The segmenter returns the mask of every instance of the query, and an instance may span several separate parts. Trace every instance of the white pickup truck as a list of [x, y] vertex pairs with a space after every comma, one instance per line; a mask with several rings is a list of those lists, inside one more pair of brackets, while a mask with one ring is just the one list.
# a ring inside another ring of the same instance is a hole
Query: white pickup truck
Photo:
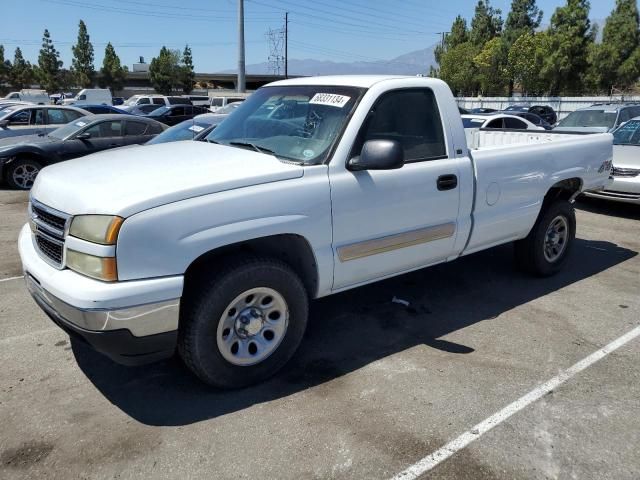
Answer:
[[564, 264], [575, 237], [574, 198], [583, 191], [602, 189], [608, 183], [612, 154], [611, 134], [578, 135], [499, 130], [473, 132], [468, 143], [456, 104], [448, 86], [440, 80], [412, 77], [347, 76], [298, 79], [276, 82], [258, 90], [202, 142], [189, 141], [114, 150], [47, 167], [39, 175], [31, 192], [30, 221], [20, 232], [19, 247], [27, 284], [34, 299], [56, 324], [118, 362], [135, 365], [178, 354], [202, 381], [218, 387], [240, 387], [261, 381], [281, 368], [291, 357], [304, 335], [310, 300], [442, 262], [508, 242], [515, 242], [516, 261], [525, 271], [544, 276], [557, 272]]

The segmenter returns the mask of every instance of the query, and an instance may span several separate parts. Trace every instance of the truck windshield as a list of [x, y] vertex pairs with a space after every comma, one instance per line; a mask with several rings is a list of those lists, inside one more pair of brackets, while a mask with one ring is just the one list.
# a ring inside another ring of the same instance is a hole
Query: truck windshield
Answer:
[[565, 118], [559, 122], [558, 127], [605, 127], [609, 129], [614, 126], [617, 116], [617, 110], [594, 110], [580, 110], [572, 112]]
[[241, 148], [248, 148], [265, 152], [271, 152], [279, 158], [295, 161], [307, 165], [320, 164], [326, 159], [333, 145], [341, 134], [352, 111], [365, 90], [353, 87], [314, 85], [316, 86], [278, 86], [261, 88], [246, 100], [223, 122], [206, 137], [208, 141]]
[[640, 146], [640, 120], [633, 120], [628, 122], [616, 130], [613, 135], [614, 139], [613, 141], [614, 145], [633, 145]]

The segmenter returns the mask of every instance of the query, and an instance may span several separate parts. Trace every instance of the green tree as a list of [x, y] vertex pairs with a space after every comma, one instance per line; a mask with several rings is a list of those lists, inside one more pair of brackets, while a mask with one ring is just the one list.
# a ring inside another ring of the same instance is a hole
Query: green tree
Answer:
[[520, 37], [526, 33], [533, 33], [540, 25], [542, 19], [543, 13], [536, 5], [536, 0], [512, 0], [510, 11], [505, 22], [503, 35], [509, 47]]
[[193, 91], [195, 83], [195, 75], [193, 63], [192, 52], [189, 46], [187, 44], [182, 54], [182, 62], [180, 76], [180, 82], [182, 86], [184, 93], [189, 94]]
[[442, 56], [440, 66], [440, 78], [449, 84], [455, 95], [466, 94], [472, 94], [477, 87], [476, 66], [473, 60], [479, 52], [477, 47], [470, 42], [465, 42], [447, 50]]
[[0, 84], [4, 83], [8, 80], [8, 76], [10, 68], [10, 64], [5, 59], [5, 53], [4, 46], [0, 44]]
[[21, 49], [18, 46], [15, 51], [13, 63], [9, 72], [9, 82], [12, 87], [17, 90], [30, 87], [33, 82], [34, 76], [32, 65], [24, 59]]
[[[540, 24], [542, 19], [543, 13], [536, 5], [536, 0], [512, 0], [511, 7], [504, 26], [503, 36], [506, 51], [510, 51], [515, 41], [526, 33], [533, 34]], [[508, 96], [512, 95], [515, 81], [512, 74], [510, 76], [508, 86]]]
[[94, 60], [94, 50], [84, 21], [80, 19], [78, 34], [77, 43], [72, 46], [73, 57], [71, 70], [73, 74], [76, 83], [81, 86], [87, 88], [93, 86], [93, 81], [95, 73]]
[[450, 31], [444, 40], [443, 44], [438, 44], [434, 50], [435, 61], [440, 65], [441, 57], [447, 49], [452, 48], [464, 42], [468, 41], [468, 36], [469, 34], [466, 21], [462, 16], [458, 15], [452, 24]]
[[483, 95], [492, 96], [498, 96], [503, 94], [508, 84], [507, 56], [506, 45], [501, 38], [497, 37], [485, 43], [481, 51], [473, 59], [476, 68], [478, 81]]
[[502, 31], [503, 21], [501, 17], [501, 10], [492, 8], [489, 0], [479, 0], [475, 8], [474, 16], [471, 21], [471, 29], [469, 35], [470, 42], [478, 47], [483, 47], [485, 43], [500, 35]]
[[103, 63], [103, 65], [100, 71], [99, 85], [103, 88], [109, 88], [113, 94], [122, 89], [124, 85], [128, 71], [127, 68], [122, 66], [119, 58], [110, 42], [106, 45]]
[[566, 5], [557, 8], [552, 17], [548, 31], [550, 46], [550, 51], [541, 73], [544, 78], [549, 82], [551, 95], [567, 94], [571, 95], [580, 94], [584, 89], [584, 83], [588, 65], [588, 55], [594, 40], [595, 31], [591, 28], [589, 17], [590, 4], [588, 0], [567, 0]]
[[615, 7], [606, 21], [603, 31], [602, 43], [593, 46], [589, 59], [591, 64], [588, 81], [596, 88], [609, 93], [614, 86], [620, 88], [627, 88], [634, 85], [640, 75], [640, 19], [636, 0], [617, 0]]
[[519, 84], [523, 92], [528, 95], [539, 95], [545, 93], [546, 89], [546, 84], [540, 74], [546, 59], [550, 53], [549, 38], [545, 32], [532, 33], [528, 32], [520, 36], [513, 44], [509, 50], [508, 57], [508, 69], [510, 78]]
[[54, 46], [49, 32], [46, 28], [43, 35], [42, 46], [38, 58], [38, 68], [37, 72], [40, 85], [49, 92], [52, 93], [57, 91], [59, 87], [58, 76], [63, 63], [59, 58], [59, 53]]
[[180, 86], [181, 69], [180, 62], [181, 56], [179, 51], [175, 50], [171, 50], [163, 46], [160, 51], [159, 56], [153, 58], [150, 64], [149, 73], [151, 82], [155, 90], [159, 93], [167, 95], [171, 94], [174, 88]]

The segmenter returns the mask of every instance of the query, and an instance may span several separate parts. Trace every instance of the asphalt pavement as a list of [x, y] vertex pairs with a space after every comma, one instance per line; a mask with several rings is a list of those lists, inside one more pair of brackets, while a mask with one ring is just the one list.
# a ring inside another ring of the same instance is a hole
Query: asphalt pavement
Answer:
[[[576, 245], [565, 270], [550, 279], [532, 278], [514, 270], [510, 244], [441, 265], [313, 302], [309, 329], [299, 351], [283, 372], [264, 384], [238, 391], [222, 392], [202, 386], [176, 359], [136, 369], [119, 366], [80, 344], [74, 343], [36, 307], [24, 287], [16, 246], [17, 232], [26, 219], [27, 193], [0, 190], [0, 478], [5, 479], [388, 479], [408, 470], [447, 445], [448, 457], [417, 473], [418, 478], [451, 479], [640, 479], [640, 336], [632, 338], [568, 376], [566, 370], [640, 326], [640, 208], [596, 201], [578, 202]], [[475, 427], [521, 398], [530, 399], [486, 431]], [[526, 396], [557, 375], [565, 380], [537, 397]], [[391, 302], [393, 296], [409, 302], [409, 306]], [[466, 445], [457, 440], [474, 435]]]

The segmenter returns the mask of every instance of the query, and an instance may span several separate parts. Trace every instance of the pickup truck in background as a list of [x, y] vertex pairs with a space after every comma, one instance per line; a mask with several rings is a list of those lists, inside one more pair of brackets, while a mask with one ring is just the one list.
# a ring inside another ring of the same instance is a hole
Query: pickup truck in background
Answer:
[[138, 364], [172, 356], [177, 351], [188, 367], [207, 384], [225, 388], [242, 387], [264, 380], [286, 364], [300, 343], [305, 331], [310, 300], [514, 241], [517, 265], [534, 275], [549, 276], [563, 268], [576, 236], [573, 199], [583, 191], [602, 189], [608, 184], [612, 154], [612, 134], [576, 135], [536, 131], [483, 130], [466, 133], [449, 86], [438, 80], [418, 77], [338, 76], [278, 81], [258, 90], [201, 142], [186, 141], [109, 151], [45, 168], [36, 179], [29, 206], [30, 222], [20, 231], [19, 246], [26, 282], [34, 299], [56, 324], [121, 364]]

